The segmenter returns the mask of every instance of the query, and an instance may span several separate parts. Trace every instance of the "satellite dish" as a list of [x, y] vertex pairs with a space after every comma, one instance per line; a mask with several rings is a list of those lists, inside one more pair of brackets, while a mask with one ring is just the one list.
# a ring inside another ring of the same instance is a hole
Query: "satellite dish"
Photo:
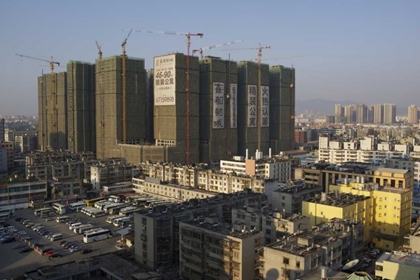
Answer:
[[343, 266], [342, 270], [347, 270], [352, 268], [356, 265], [357, 265], [359, 261], [358, 259], [354, 259]]

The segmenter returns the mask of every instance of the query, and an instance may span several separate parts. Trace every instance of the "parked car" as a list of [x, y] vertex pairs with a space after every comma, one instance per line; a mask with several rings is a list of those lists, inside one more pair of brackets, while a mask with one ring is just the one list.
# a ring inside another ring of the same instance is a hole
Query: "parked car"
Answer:
[[45, 246], [44, 245], [39, 243], [35, 243], [34, 246], [40, 248], [44, 248]]
[[50, 232], [46, 230], [45, 231], [41, 231], [40, 234], [42, 236], [46, 236], [50, 234]]
[[9, 237], [1, 240], [2, 243], [7, 243], [14, 242], [17, 240], [13, 237]]
[[116, 244], [115, 247], [117, 250], [122, 250], [126, 248], [127, 247], [121, 244]]
[[18, 244], [14, 246], [13, 245], [12, 249], [22, 249], [26, 247], [28, 247], [24, 244]]
[[29, 247], [27, 247], [19, 251], [19, 253], [26, 253], [32, 251], [33, 251], [33, 249]]
[[82, 254], [87, 254], [92, 252], [93, 250], [89, 248], [87, 249], [85, 249], [80, 252]]
[[62, 257], [62, 254], [57, 253], [53, 253], [55, 254], [49, 255], [49, 259], [53, 258]]
[[72, 243], [69, 241], [65, 241], [62, 243], [60, 243], [60, 246], [65, 247], [66, 245]]
[[51, 251], [46, 252], [44, 255], [48, 257], [55, 254], [54, 250], [49, 250]]
[[19, 222], [24, 219], [20, 217], [16, 217], [15, 220], [17, 222]]
[[45, 249], [44, 249], [41, 251], [43, 255], [44, 255], [49, 252], [54, 250], [51, 248], [47, 248]]
[[56, 220], [52, 217], [47, 218], [44, 220], [47, 222]]
[[59, 243], [60, 246], [67, 242], [66, 240], [61, 240]]
[[73, 253], [81, 250], [82, 247], [80, 246], [75, 246], [69, 249], [71, 253], [72, 252]]
[[67, 249], [70, 248], [70, 247], [76, 245], [72, 243], [69, 243], [64, 246], [63, 247]]
[[27, 235], [25, 235], [20, 237], [22, 238], [20, 239], [25, 240], [30, 240], [33, 238]]

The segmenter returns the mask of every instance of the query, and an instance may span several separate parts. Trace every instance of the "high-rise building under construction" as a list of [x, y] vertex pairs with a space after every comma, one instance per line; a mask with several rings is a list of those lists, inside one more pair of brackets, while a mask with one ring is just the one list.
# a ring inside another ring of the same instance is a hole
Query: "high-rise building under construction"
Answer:
[[[143, 59], [133, 58], [129, 57], [125, 58], [125, 76], [123, 76], [123, 60], [121, 56], [113, 56], [107, 58], [97, 59], [95, 68], [96, 74], [95, 100], [96, 104], [96, 154], [98, 158], [107, 158], [115, 156], [120, 156], [121, 151], [115, 146], [118, 144], [140, 144], [145, 142], [146, 136], [146, 112], [145, 108], [146, 102], [146, 73]], [[125, 103], [123, 105], [123, 78], [126, 84]], [[123, 138], [124, 126], [126, 138], [124, 142]]]
[[238, 63], [238, 155], [246, 156], [246, 149], [253, 155], [258, 150], [264, 154], [268, 154], [270, 143], [269, 135], [270, 103], [269, 74], [269, 66], [265, 64], [261, 64], [261, 95], [258, 99], [258, 87], [259, 81], [258, 66], [256, 62], [242, 61]]
[[229, 159], [238, 153], [238, 134], [237, 130], [238, 116], [238, 74], [237, 63], [214, 57], [205, 57], [200, 63], [200, 125], [199, 129], [200, 133], [200, 162], [213, 162], [222, 159]]
[[185, 162], [186, 157], [189, 156], [190, 162], [195, 163], [199, 161], [199, 62], [197, 57], [190, 57], [189, 74], [189, 151], [187, 151], [187, 104], [187, 66], [186, 55], [179, 53], [162, 56], [158, 56], [154, 58], [154, 136], [156, 146], [171, 147], [177, 147], [171, 149], [170, 161], [177, 162]]
[[272, 152], [277, 154], [282, 151], [292, 150], [294, 145], [295, 115], [295, 69], [279, 65], [270, 67], [270, 147], [272, 148]]
[[59, 149], [67, 149], [67, 76], [66, 72], [59, 72], [61, 73], [45, 74], [39, 77], [38, 78], [38, 116], [39, 122], [38, 133], [40, 149], [44, 151]]
[[95, 152], [95, 133], [96, 135], [95, 126], [95, 65], [88, 63], [76, 61], [70, 61], [67, 65], [67, 130], [68, 148], [70, 151], [75, 153], [85, 151], [90, 151]]

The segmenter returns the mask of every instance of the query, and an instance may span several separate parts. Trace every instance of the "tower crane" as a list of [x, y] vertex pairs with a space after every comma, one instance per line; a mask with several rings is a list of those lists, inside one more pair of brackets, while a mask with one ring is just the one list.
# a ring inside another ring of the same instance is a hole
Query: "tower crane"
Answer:
[[200, 54], [200, 58], [203, 59], [203, 51], [205, 50], [209, 50], [211, 49], [220, 47], [233, 44], [242, 42], [244, 40], [235, 40], [230, 42], [218, 44], [206, 47], [203, 47], [192, 51], [193, 56], [196, 52], [199, 52]]
[[249, 48], [229, 49], [223, 49], [226, 50], [258, 50], [258, 59], [257, 57], [258, 65], [258, 76], [257, 95], [257, 116], [258, 146], [258, 151], [261, 151], [261, 100], [261, 70], [262, 50], [265, 49], [270, 49], [270, 46], [261, 46], [261, 44], [260, 43], [258, 47]]
[[125, 48], [127, 41], [131, 34], [133, 30], [131, 29], [128, 34], [126, 38], [124, 40], [121, 45], [122, 47], [122, 135], [122, 144], [126, 144], [127, 131], [126, 130], [126, 119], [127, 115], [126, 108], [126, 56], [126, 52]]
[[50, 102], [51, 120], [53, 128], [52, 138], [53, 138], [50, 144], [50, 147], [55, 148], [57, 147], [56, 138], [57, 140], [58, 132], [58, 127], [56, 121], [56, 103], [55, 82], [55, 78], [54, 69], [55, 65], [60, 66], [60, 62], [54, 61], [54, 57], [53, 59], [52, 55], [50, 60], [33, 57], [21, 54], [16, 54], [16, 55], [21, 57], [45, 62], [49, 63], [50, 68], [51, 72], [51, 98]]
[[190, 67], [190, 55], [191, 37], [196, 36], [201, 38], [205, 35], [202, 33], [178, 32], [159, 31], [139, 30], [133, 30], [133, 31], [142, 33], [155, 34], [176, 35], [181, 36], [185, 36], [187, 40], [186, 43], [187, 43], [186, 70], [186, 147], [186, 164], [190, 166], [190, 79], [189, 75]]
[[101, 144], [101, 151], [100, 149], [101, 155], [101, 159], [104, 159], [104, 154], [105, 148], [104, 150], [105, 136], [105, 121], [104, 94], [103, 84], [102, 67], [102, 58], [103, 54], [101, 48], [101, 47], [98, 42], [99, 41], [95, 41], [98, 50], [99, 62], [99, 85], [100, 99], [100, 103], [101, 111], [100, 109], [101, 119], [101, 140], [100, 138]]

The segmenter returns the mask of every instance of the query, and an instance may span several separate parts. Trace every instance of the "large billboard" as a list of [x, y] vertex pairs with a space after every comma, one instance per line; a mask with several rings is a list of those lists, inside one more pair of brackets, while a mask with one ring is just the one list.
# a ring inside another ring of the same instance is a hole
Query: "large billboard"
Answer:
[[248, 107], [247, 126], [250, 127], [256, 127], [257, 125], [257, 86], [255, 85], [248, 85]]
[[260, 101], [261, 107], [261, 111], [259, 112], [261, 117], [261, 127], [269, 127], [269, 86], [261, 86], [261, 97]]
[[231, 128], [237, 128], [237, 113], [238, 115], [237, 108], [237, 88], [237, 84], [231, 84], [230, 87], [230, 124]]
[[225, 117], [224, 116], [224, 83], [213, 82], [213, 129], [220, 129], [224, 128]]
[[154, 60], [154, 105], [157, 106], [175, 105], [176, 78], [175, 75], [175, 54], [170, 55], [155, 57]]

